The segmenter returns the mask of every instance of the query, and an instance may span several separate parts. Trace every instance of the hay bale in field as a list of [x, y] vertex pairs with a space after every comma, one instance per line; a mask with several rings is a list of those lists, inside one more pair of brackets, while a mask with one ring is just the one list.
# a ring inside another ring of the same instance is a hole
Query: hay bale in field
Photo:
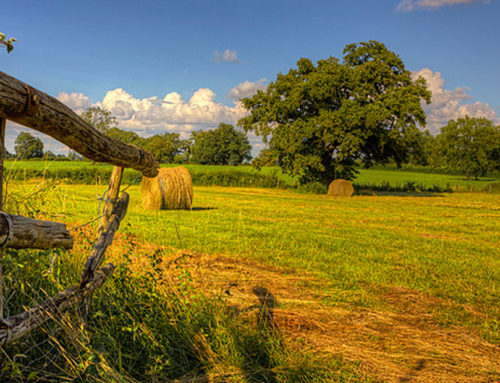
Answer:
[[152, 178], [143, 177], [141, 184], [141, 191], [143, 207], [147, 209], [154, 210], [191, 209], [193, 198], [193, 189], [191, 177], [187, 169], [183, 167], [177, 167], [173, 168], [161, 168], [157, 176]]
[[181, 175], [184, 180], [188, 192], [189, 202], [190, 209], [191, 207], [193, 199], [193, 191], [192, 178], [189, 172], [186, 167], [180, 166], [178, 167], [172, 168], [172, 170], [174, 170], [179, 174]]
[[336, 179], [330, 183], [328, 190], [327, 195], [333, 196], [337, 196], [350, 197], [354, 194], [354, 188], [351, 182], [343, 179]]

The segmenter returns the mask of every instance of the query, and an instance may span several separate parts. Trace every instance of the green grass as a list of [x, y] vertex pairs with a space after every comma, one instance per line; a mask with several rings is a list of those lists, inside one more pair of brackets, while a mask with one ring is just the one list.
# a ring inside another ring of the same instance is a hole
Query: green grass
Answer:
[[[172, 280], [165, 280], [159, 265], [167, 254], [154, 252], [146, 256], [147, 267], [134, 268], [133, 260], [147, 255], [135, 252], [133, 243], [126, 240], [119, 245], [120, 261], [114, 275], [94, 297], [86, 320], [74, 309], [26, 337], [3, 349], [0, 361], [0, 381], [74, 381], [78, 382], [139, 381], [165, 381], [178, 378], [185, 382], [198, 379], [217, 382], [368, 382], [373, 381], [361, 373], [355, 363], [344, 361], [341, 356], [316, 354], [307, 346], [283, 340], [281, 336], [247, 316], [237, 316], [226, 300], [226, 295], [208, 294], [198, 290], [190, 274], [179, 265], [179, 274]], [[16, 313], [77, 282], [91, 244], [92, 233], [75, 233], [77, 241], [75, 251], [8, 251], [3, 260], [7, 316]], [[50, 186], [33, 184], [10, 186], [7, 207], [8, 211], [41, 218], [62, 220], [77, 225], [98, 214], [97, 194], [103, 191], [101, 186]], [[139, 222], [141, 209], [136, 200], [130, 207], [135, 212], [121, 225], [120, 232], [136, 234], [133, 228]], [[147, 213], [141, 225], [140, 236], [146, 231], [157, 231], [157, 243], [163, 229], [161, 220], [153, 227], [146, 228], [150, 217]], [[137, 197], [138, 187], [131, 187], [133, 198]], [[22, 197], [34, 194], [36, 198], [26, 199]], [[177, 239], [183, 241], [183, 233]]]
[[[500, 177], [482, 177], [478, 180], [468, 180], [464, 177], [455, 175], [437, 174], [427, 172], [409, 172], [404, 170], [384, 169], [359, 169], [359, 174], [353, 182], [361, 189], [368, 189], [396, 191], [400, 189], [405, 190], [410, 186], [411, 191], [436, 187], [440, 190], [449, 190], [466, 192], [475, 191], [498, 191], [500, 183]], [[185, 165], [193, 176], [195, 185], [202, 186], [209, 186], [213, 185], [224, 186], [290, 187], [296, 185], [294, 178], [283, 173], [279, 167], [266, 167], [259, 171], [250, 166], [196, 165]], [[73, 182], [80, 183], [107, 183], [111, 169], [111, 165], [101, 164], [93, 164], [89, 162], [41, 161], [6, 161], [5, 165], [10, 178], [22, 181], [29, 179], [34, 176], [41, 177], [45, 174], [62, 179], [73, 177]], [[139, 177], [140, 173], [127, 169], [125, 173], [125, 181], [129, 182]], [[176, 165], [163, 165], [167, 166], [178, 166]]]
[[[291, 274], [308, 275], [315, 281], [311, 286], [326, 307], [354, 310], [371, 309], [389, 313], [397, 309], [384, 299], [383, 292], [396, 287], [421, 293], [441, 303], [432, 306], [432, 324], [446, 328], [465, 328], [491, 343], [500, 344], [500, 312], [499, 303], [500, 261], [498, 243], [500, 235], [500, 195], [484, 193], [461, 193], [422, 195], [357, 196], [346, 199], [296, 193], [291, 190], [217, 187], [196, 187], [193, 211], [145, 211], [140, 204], [139, 186], [128, 188], [132, 200], [120, 232], [134, 236], [135, 241], [211, 254], [222, 254], [234, 259], [251, 260], [267, 265], [285, 267]], [[3, 376], [28, 376], [35, 360], [46, 347], [53, 352], [45, 352], [55, 361], [41, 373], [54, 373], [78, 381], [107, 381], [112, 371], [123, 378], [130, 377], [143, 381], [159, 381], [188, 376], [206, 376], [218, 381], [230, 380], [225, 374], [235, 381], [367, 381], [356, 366], [337, 357], [327, 358], [310, 350], [301, 350], [243, 318], [230, 313], [223, 296], [214, 297], [197, 291], [189, 274], [181, 275], [174, 285], [163, 286], [159, 274], [131, 275], [128, 258], [142, 255], [125, 246], [122, 250], [125, 261], [94, 301], [87, 327], [66, 327], [62, 334], [55, 334], [52, 346], [30, 348], [44, 339], [44, 333], [37, 333], [7, 350], [10, 360], [3, 365]], [[4, 259], [10, 286], [10, 311], [17, 311], [37, 297], [42, 289], [50, 295], [77, 279], [88, 250], [80, 252], [38, 253], [22, 252]], [[17, 206], [13, 201], [38, 190], [36, 183], [9, 187], [9, 211], [65, 221], [72, 225], [83, 224], [98, 215], [99, 205], [97, 198], [107, 187], [100, 185], [55, 185]], [[27, 347], [31, 353], [25, 359], [14, 356], [24, 353]], [[54, 334], [54, 327], [45, 327], [45, 333]], [[60, 354], [54, 353], [54, 344], [59, 344]], [[150, 258], [153, 269], [158, 260]]]

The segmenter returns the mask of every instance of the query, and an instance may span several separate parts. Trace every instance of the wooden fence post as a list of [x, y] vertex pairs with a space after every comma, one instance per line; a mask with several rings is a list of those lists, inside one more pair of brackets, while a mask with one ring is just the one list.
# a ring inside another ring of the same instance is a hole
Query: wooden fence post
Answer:
[[114, 166], [112, 172], [108, 191], [106, 200], [102, 212], [102, 216], [100, 220], [100, 225], [97, 232], [97, 238], [99, 238], [101, 234], [104, 230], [108, 222], [112, 212], [114, 204], [118, 201], [119, 192], [123, 173], [124, 167]]
[[[0, 118], [0, 211], [4, 210], [3, 209], [3, 168], [4, 162], [3, 164], [5, 148], [4, 146], [5, 136], [6, 119], [1, 117]], [[3, 306], [3, 302], [4, 298], [3, 293], [3, 259], [4, 251], [2, 246], [0, 249], [0, 319], [3, 319], [3, 312], [4, 314]]]

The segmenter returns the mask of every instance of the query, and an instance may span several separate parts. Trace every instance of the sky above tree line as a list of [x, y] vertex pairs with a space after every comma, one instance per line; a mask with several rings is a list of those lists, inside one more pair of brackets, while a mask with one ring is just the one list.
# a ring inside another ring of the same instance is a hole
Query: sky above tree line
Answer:
[[[133, 1], [125, 0], [49, 1], [3, 0], [0, 16], [0, 32], [18, 39], [12, 54], [0, 51], [0, 70], [5, 72], [59, 99], [78, 113], [93, 105], [104, 107], [115, 115], [121, 128], [146, 136], [166, 132], [179, 132], [184, 139], [194, 130], [215, 128], [221, 121], [235, 125], [246, 112], [238, 100], [266, 87], [281, 72], [286, 73], [303, 56], [315, 61], [332, 56], [341, 58], [344, 46], [353, 42], [377, 40], [399, 55], [416, 77], [424, 76], [433, 94], [432, 105], [426, 106], [428, 129], [434, 134], [450, 120], [464, 116], [485, 117], [500, 123], [500, 43], [500, 0], [450, 0], [262, 1], [188, 1]], [[6, 146], [12, 152], [16, 137], [22, 129], [11, 122], [7, 124]], [[46, 149], [57, 153], [66, 151], [61, 144], [38, 134], [44, 141]], [[254, 156], [263, 146], [257, 138], [251, 137]]]

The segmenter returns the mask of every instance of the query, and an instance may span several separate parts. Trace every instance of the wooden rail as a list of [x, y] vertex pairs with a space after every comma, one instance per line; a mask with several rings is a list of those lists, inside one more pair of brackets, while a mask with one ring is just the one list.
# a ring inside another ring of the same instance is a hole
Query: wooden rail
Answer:
[[77, 115], [72, 110], [56, 99], [0, 71], [0, 116], [48, 135], [56, 139], [91, 160], [107, 163], [122, 167], [128, 167], [138, 170], [148, 177], [153, 177], [157, 175], [159, 166], [150, 153], [135, 146], [126, 144], [103, 134], [99, 132]]
[[29, 248], [36, 249], [47, 249], [60, 248], [71, 249], [73, 246], [73, 239], [66, 227], [66, 224], [47, 221], [37, 220], [17, 215], [11, 215], [4, 212], [0, 217], [0, 242], [5, 243], [4, 247], [8, 248], [19, 249]]
[[100, 287], [113, 272], [115, 268], [111, 263], [96, 272], [93, 278], [86, 285], [74, 285], [56, 295], [37, 306], [17, 315], [4, 319], [0, 319], [0, 346], [7, 344], [23, 336], [48, 320], [52, 319], [65, 310], [79, 303], [91, 295], [93, 291]]

